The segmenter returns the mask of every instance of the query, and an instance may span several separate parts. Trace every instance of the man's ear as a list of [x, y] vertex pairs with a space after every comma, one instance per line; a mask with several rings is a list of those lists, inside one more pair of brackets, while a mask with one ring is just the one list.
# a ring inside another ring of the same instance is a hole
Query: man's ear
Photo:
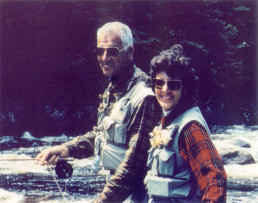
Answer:
[[128, 55], [128, 57], [131, 61], [133, 59], [134, 49], [134, 47], [133, 46], [129, 46], [127, 51]]

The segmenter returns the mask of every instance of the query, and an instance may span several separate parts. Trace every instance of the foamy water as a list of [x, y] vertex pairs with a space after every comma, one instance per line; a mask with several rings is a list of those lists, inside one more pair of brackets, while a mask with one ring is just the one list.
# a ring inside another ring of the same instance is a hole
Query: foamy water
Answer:
[[226, 165], [224, 166], [227, 173], [227, 176], [230, 178], [248, 179], [258, 178], [258, 164], [256, 163], [257, 164], [240, 165], [234, 164], [230, 165]]
[[[238, 138], [247, 142], [251, 145], [251, 148], [241, 148], [242, 151], [250, 153], [253, 157], [255, 161], [255, 164], [242, 165], [234, 164], [230, 165], [226, 165], [224, 166], [226, 171], [229, 178], [240, 178], [244, 179], [248, 178], [251, 179], [258, 178], [258, 126], [254, 126], [248, 127], [235, 125], [233, 126], [227, 127], [226, 126], [224, 130], [216, 130], [219, 131], [223, 131], [221, 132], [217, 132], [215, 131], [212, 135], [212, 137], [216, 146], [222, 145], [223, 146], [229, 140], [233, 138]], [[236, 149], [240, 149], [240, 147], [236, 146], [233, 147]]]
[[0, 202], [3, 203], [9, 203], [14, 202], [12, 203], [21, 202], [21, 200], [25, 199], [24, 198], [22, 194], [18, 194], [14, 192], [10, 192], [6, 190], [0, 188]]
[[[60, 203], [65, 201], [59, 191], [48, 167], [36, 165], [33, 161], [0, 161], [0, 203], [21, 203], [25, 202], [46, 203]], [[232, 126], [222, 128], [218, 127], [213, 129], [212, 137], [217, 144], [222, 144], [226, 141], [232, 138], [241, 138], [251, 144], [251, 148], [244, 149], [251, 153], [256, 162], [253, 164], [243, 165], [233, 164], [225, 166], [228, 177], [229, 186], [227, 198], [228, 202], [258, 202], [258, 126], [247, 127], [243, 126]], [[89, 202], [93, 200], [103, 188], [105, 181], [105, 176], [88, 175], [91, 166], [92, 160], [85, 159], [79, 160], [75, 160], [71, 163], [74, 170], [72, 178], [67, 180], [58, 180], [58, 181], [67, 201], [75, 203], [80, 202]], [[12, 136], [2, 136], [0, 142], [0, 159], [25, 159], [34, 158], [40, 151], [49, 146], [58, 144], [73, 138], [65, 135], [50, 137], [37, 138], [26, 131], [20, 138]]]

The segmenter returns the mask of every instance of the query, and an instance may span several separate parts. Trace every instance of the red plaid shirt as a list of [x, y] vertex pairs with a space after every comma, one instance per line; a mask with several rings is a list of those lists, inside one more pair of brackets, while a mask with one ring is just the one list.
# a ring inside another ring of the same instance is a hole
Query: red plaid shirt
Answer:
[[193, 172], [202, 193], [202, 202], [226, 202], [226, 194], [227, 176], [223, 166], [222, 161], [210, 138], [208, 134], [202, 126], [197, 122], [192, 122], [185, 127], [181, 133], [179, 143], [179, 149], [180, 153], [185, 161], [188, 162]]
[[[181, 132], [179, 139], [179, 151], [184, 160], [189, 164], [193, 172], [202, 193], [202, 202], [226, 202], [227, 176], [225, 171], [223, 165], [221, 158], [218, 153], [210, 137], [204, 128], [196, 121], [192, 121], [185, 126]], [[192, 106], [182, 104], [177, 106], [177, 108], [173, 109], [167, 116], [162, 118], [162, 128], [166, 128], [175, 118], [191, 107]]]

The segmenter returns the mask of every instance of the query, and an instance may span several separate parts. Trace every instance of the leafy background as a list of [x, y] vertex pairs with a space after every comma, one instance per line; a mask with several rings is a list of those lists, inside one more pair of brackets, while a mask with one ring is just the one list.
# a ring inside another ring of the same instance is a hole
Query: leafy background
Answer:
[[98, 94], [103, 92], [107, 82], [102, 75], [97, 63], [96, 57], [92, 51], [96, 45], [96, 31], [98, 27], [109, 21], [120, 21], [128, 25], [132, 28], [135, 41], [135, 63], [145, 71], [149, 72], [149, 62], [153, 56], [177, 43], [181, 43], [192, 58], [201, 81], [201, 109], [209, 125], [221, 125], [225, 126], [237, 124], [250, 125], [257, 125], [257, 4], [256, 0], [248, 1], [221, 1], [217, 0], [179, 1], [45, 1], [7, 1], [0, 1], [1, 27], [0, 35], [1, 61], [1, 110], [1, 135], [19, 135], [26, 131], [30, 131], [34, 136], [55, 135], [62, 133], [73, 135], [84, 133], [92, 127], [96, 122], [97, 109], [99, 101]]

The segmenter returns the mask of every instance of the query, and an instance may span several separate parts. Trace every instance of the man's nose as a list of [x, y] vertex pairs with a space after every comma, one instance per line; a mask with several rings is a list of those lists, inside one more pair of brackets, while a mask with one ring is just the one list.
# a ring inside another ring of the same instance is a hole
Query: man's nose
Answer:
[[102, 56], [102, 61], [106, 61], [107, 60], [109, 56], [106, 49], [105, 51], [104, 49], [104, 52]]

